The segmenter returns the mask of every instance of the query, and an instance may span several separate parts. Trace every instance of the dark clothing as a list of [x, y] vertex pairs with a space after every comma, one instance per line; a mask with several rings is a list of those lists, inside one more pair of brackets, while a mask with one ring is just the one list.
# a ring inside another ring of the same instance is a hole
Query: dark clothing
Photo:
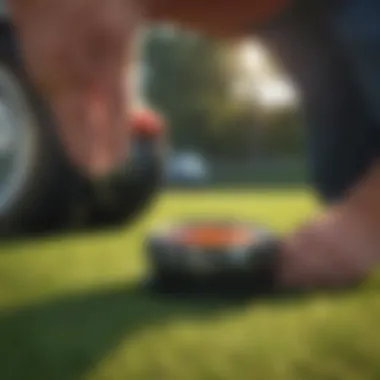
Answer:
[[340, 200], [349, 187], [363, 174], [380, 151], [380, 2], [376, 0], [356, 0], [327, 2], [323, 7], [321, 1], [307, 4], [304, 0], [257, 33], [284, 66], [301, 93], [307, 122], [312, 182], [326, 202]]

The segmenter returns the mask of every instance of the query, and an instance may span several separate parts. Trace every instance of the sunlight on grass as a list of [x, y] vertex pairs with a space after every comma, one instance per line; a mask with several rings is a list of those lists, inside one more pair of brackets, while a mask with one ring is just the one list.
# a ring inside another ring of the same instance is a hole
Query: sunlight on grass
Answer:
[[34, 299], [72, 290], [83, 289], [116, 281], [132, 281], [144, 271], [144, 258], [141, 252], [142, 242], [149, 229], [166, 222], [188, 217], [223, 217], [246, 218], [261, 222], [281, 231], [288, 229], [307, 216], [313, 209], [313, 203], [309, 195], [301, 192], [277, 193], [262, 192], [253, 193], [245, 192], [164, 194], [156, 207], [147, 218], [127, 230], [43, 239], [39, 241], [24, 241], [3, 245], [0, 249], [0, 305], [4, 307]]
[[[190, 301], [147, 297], [133, 287], [145, 273], [145, 263], [141, 248], [144, 237], [150, 228], [162, 223], [184, 217], [215, 216], [248, 218], [272, 227], [282, 233], [317, 211], [315, 203], [309, 194], [300, 191], [256, 192], [234, 192], [170, 193], [164, 194], [153, 212], [131, 229], [93, 234], [84, 234], [8, 244], [0, 247], [0, 304], [3, 312], [0, 316], [0, 380], [127, 380], [250, 380], [254, 379], [285, 380], [376, 380], [380, 378], [380, 326], [380, 298], [376, 291], [380, 278], [372, 279], [371, 284], [350, 293], [338, 295], [319, 294], [298, 299], [258, 300], [230, 303], [225, 300]], [[10, 306], [24, 306], [13, 311]]]

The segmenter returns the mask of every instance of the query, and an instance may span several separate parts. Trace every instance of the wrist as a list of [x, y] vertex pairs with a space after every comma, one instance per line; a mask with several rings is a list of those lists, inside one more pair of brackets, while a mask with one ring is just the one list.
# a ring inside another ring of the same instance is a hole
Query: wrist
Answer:
[[380, 161], [376, 161], [373, 165], [362, 179], [354, 186], [350, 190], [346, 198], [342, 203], [341, 207], [345, 208], [354, 215], [361, 219], [363, 223], [365, 223], [369, 231], [371, 231], [375, 234], [378, 234], [380, 223]]

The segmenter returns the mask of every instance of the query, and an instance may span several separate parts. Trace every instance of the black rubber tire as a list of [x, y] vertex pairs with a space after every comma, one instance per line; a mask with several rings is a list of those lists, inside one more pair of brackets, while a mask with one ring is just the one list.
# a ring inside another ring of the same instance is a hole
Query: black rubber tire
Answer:
[[[14, 31], [8, 24], [1, 24], [0, 29], [0, 67], [11, 75], [15, 83], [19, 87], [22, 98], [10, 105], [11, 110], [15, 112], [19, 111], [20, 105], [18, 101], [22, 103], [22, 111], [18, 115], [26, 125], [33, 139], [33, 153], [29, 159], [30, 165], [19, 190], [7, 207], [0, 212], [0, 236], [5, 237], [22, 234], [44, 233], [66, 226], [69, 222], [73, 208], [73, 202], [76, 198], [79, 203], [79, 194], [84, 194], [87, 182], [69, 163], [59, 139], [56, 126], [46, 103], [37, 93], [29, 80], [24, 68]], [[10, 96], [10, 102], [15, 99]]]
[[144, 154], [131, 160], [127, 168], [123, 174], [119, 174], [119, 178], [114, 184], [112, 189], [104, 194], [105, 203], [94, 202], [91, 214], [91, 227], [113, 227], [124, 226], [136, 221], [144, 215], [149, 210], [160, 191], [162, 186], [164, 169], [164, 159], [159, 149], [155, 149], [155, 141], [142, 139], [141, 141], [138, 136], [133, 144], [143, 146]]

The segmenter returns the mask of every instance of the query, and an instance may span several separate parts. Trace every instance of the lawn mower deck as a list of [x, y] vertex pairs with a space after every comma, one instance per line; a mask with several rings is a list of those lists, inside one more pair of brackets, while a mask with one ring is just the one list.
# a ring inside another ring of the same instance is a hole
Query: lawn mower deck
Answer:
[[273, 232], [249, 222], [238, 222], [227, 220], [201, 220], [199, 221], [189, 221], [164, 228], [152, 232], [147, 239], [146, 252], [150, 270], [148, 282], [149, 289], [155, 292], [170, 294], [206, 294], [237, 295], [254, 294], [268, 291], [272, 283], [273, 261], [272, 259], [277, 250], [278, 243]]

